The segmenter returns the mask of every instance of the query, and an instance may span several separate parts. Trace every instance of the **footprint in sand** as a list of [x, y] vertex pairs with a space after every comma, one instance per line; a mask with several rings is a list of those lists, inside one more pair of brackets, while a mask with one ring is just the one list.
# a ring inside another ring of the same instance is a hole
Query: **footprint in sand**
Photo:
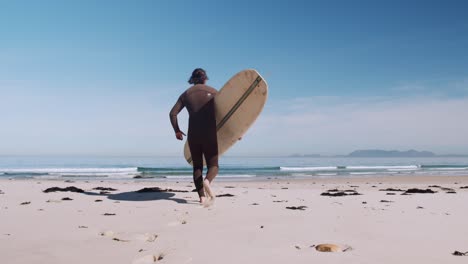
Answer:
[[181, 220], [183, 221], [175, 221], [168, 223], [168, 226], [174, 227], [172, 226], [178, 226], [182, 224], [187, 224], [187, 221], [185, 220]]
[[146, 233], [144, 234], [140, 234], [136, 235], [136, 240], [138, 240], [148, 242], [153, 242], [157, 239], [158, 235], [156, 234]]
[[211, 199], [208, 199], [204, 202], [200, 208], [209, 208], [214, 206], [215, 199], [213, 198], [209, 198]]
[[144, 241], [150, 242], [154, 242], [158, 236], [159, 235], [153, 234], [145, 234], [146, 238], [146, 240]]
[[107, 231], [106, 231], [99, 233], [100, 236], [111, 237], [112, 237], [116, 234], [114, 233], [116, 232], [109, 230]]
[[146, 255], [142, 257], [140, 257], [136, 259], [131, 263], [133, 264], [146, 264], [155, 263], [162, 260], [164, 258], [164, 254], [161, 254], [157, 255]]

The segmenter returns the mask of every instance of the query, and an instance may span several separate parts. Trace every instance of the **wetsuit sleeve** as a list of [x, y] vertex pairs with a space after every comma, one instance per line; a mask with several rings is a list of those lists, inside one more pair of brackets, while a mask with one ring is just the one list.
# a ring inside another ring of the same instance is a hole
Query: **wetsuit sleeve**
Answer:
[[176, 133], [180, 131], [178, 124], [177, 116], [178, 114], [185, 106], [182, 99], [182, 95], [181, 95], [171, 110], [169, 114], [171, 123], [173, 128]]

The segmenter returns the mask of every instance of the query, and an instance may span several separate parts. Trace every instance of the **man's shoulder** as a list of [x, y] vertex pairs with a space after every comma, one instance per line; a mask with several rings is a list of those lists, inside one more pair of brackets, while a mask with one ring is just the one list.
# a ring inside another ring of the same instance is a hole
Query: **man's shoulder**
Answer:
[[217, 93], [216, 92], [218, 91], [216, 89], [212, 87], [207, 85], [202, 85], [206, 88], [205, 89], [210, 91], [211, 92]]
[[216, 89], [210, 86], [203, 84], [198, 84], [190, 87], [185, 91], [188, 92], [194, 91], [201, 90], [212, 92], [215, 92], [216, 94], [217, 90]]

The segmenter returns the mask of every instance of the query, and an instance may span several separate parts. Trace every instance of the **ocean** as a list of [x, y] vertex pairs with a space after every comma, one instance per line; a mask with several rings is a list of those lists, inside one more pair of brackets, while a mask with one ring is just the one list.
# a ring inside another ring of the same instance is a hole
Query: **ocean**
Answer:
[[[363, 158], [341, 157], [236, 157], [224, 156], [220, 160], [219, 180], [244, 180], [278, 178], [294, 179], [299, 178], [356, 176], [374, 177], [398, 175], [444, 175], [449, 176], [468, 175], [468, 158], [464, 157], [399, 158]], [[136, 180], [140, 178], [147, 180], [164, 181], [187, 179], [192, 179], [192, 169], [182, 157], [70, 157], [0, 156], [0, 178], [27, 178], [50, 179], [123, 180]]]

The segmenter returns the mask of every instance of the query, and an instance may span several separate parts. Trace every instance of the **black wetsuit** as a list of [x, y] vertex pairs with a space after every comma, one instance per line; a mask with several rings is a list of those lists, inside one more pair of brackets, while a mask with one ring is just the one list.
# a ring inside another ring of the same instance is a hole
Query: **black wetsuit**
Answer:
[[201, 176], [203, 168], [203, 155], [205, 158], [208, 169], [207, 177], [211, 182], [216, 175], [218, 170], [218, 149], [216, 129], [216, 123], [214, 103], [214, 97], [217, 92], [214, 88], [203, 84], [197, 84], [186, 90], [179, 98], [170, 112], [170, 120], [175, 132], [180, 132], [177, 119], [177, 115], [185, 106], [189, 114], [189, 126], [187, 136], [193, 162], [193, 173], [195, 185], [200, 196], [204, 196], [203, 185], [203, 180]]

